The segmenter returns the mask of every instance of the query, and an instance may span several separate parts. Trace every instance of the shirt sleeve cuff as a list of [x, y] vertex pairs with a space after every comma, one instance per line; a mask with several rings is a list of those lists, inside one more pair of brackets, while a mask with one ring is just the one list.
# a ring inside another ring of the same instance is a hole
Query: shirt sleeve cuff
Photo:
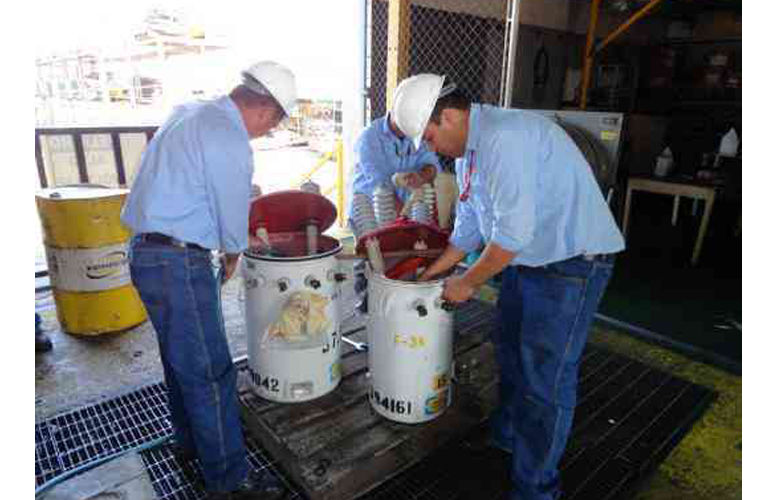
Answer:
[[493, 228], [491, 237], [490, 238], [490, 242], [496, 244], [505, 250], [518, 254], [529, 244], [525, 242], [520, 238], [513, 237], [505, 234], [501, 231]]
[[481, 243], [481, 236], [474, 237], [462, 236], [458, 236], [452, 235], [450, 238], [451, 245], [459, 249], [467, 254], [477, 250]]

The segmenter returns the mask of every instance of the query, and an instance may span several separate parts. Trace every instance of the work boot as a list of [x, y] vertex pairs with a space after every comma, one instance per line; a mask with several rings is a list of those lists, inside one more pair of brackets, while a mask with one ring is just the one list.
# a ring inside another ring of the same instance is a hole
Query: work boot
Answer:
[[36, 328], [35, 333], [35, 342], [36, 352], [49, 352], [52, 348], [52, 343], [50, 339], [41, 328]]
[[282, 482], [266, 469], [257, 472], [252, 469], [250, 469], [246, 478], [241, 482], [236, 490], [228, 492], [210, 493], [206, 500], [279, 500], [288, 498], [289, 491], [282, 483]]

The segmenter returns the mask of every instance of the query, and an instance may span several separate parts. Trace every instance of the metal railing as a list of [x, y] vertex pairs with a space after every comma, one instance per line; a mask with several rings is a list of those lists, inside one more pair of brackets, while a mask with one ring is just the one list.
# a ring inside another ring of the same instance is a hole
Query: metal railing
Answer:
[[[138, 126], [136, 127], [102, 127], [80, 128], [35, 128], [35, 142], [36, 162], [40, 188], [55, 187], [48, 174], [55, 166], [46, 164], [44, 156], [42, 142], [49, 137], [64, 137], [72, 141], [77, 171], [77, 182], [83, 184], [89, 184], [94, 182], [92, 173], [89, 169], [88, 152], [83, 139], [90, 135], [106, 135], [110, 137], [111, 151], [115, 169], [117, 187], [128, 188], [127, 166], [124, 150], [121, 144], [121, 135], [126, 134], [144, 134], [148, 144], [159, 127], [155, 126]], [[321, 193], [325, 196], [329, 196], [336, 192], [336, 200], [338, 208], [338, 223], [340, 227], [345, 227], [345, 216], [344, 209], [345, 197], [343, 143], [341, 139], [335, 139], [333, 150], [323, 154], [314, 167], [304, 174], [300, 180], [293, 185], [297, 187], [329, 163], [335, 164], [337, 173], [335, 183], [331, 186], [326, 187]]]
[[118, 187], [127, 187], [126, 165], [121, 140], [122, 134], [144, 134], [147, 142], [151, 140], [158, 127], [154, 126], [139, 126], [135, 127], [101, 127], [79, 128], [35, 128], [35, 153], [40, 187], [45, 188], [50, 187], [41, 141], [42, 137], [67, 137], [71, 138], [74, 150], [79, 182], [85, 184], [90, 183], [91, 179], [84, 144], [84, 137], [91, 135], [109, 135], [111, 140], [112, 153], [114, 161]]
[[298, 188], [326, 165], [332, 162], [336, 167], [336, 179], [334, 184], [322, 190], [322, 194], [327, 197], [336, 191], [337, 209], [338, 214], [337, 219], [339, 227], [345, 227], [346, 215], [344, 211], [345, 195], [344, 172], [343, 141], [339, 138], [335, 140], [334, 150], [324, 153], [317, 163], [296, 182], [292, 186]]

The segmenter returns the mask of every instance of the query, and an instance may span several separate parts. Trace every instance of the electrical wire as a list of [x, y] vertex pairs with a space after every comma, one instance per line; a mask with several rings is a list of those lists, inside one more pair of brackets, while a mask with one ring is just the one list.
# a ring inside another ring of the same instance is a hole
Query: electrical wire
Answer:
[[36, 488], [35, 493], [35, 498], [37, 498], [51, 488], [75, 476], [115, 459], [132, 452], [139, 452], [151, 449], [159, 446], [171, 439], [171, 435], [168, 435], [130, 449], [122, 451], [112, 455], [101, 458], [89, 463], [81, 465], [58, 476]]

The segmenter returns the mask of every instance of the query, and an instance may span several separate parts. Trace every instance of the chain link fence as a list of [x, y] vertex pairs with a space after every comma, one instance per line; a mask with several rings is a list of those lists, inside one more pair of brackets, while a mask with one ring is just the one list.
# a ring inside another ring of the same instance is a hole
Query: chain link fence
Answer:
[[[410, 5], [409, 75], [426, 72], [447, 75], [448, 81], [453, 82], [467, 91], [472, 101], [499, 105], [501, 98], [501, 81], [506, 52], [505, 33], [505, 1], [472, 0], [461, 2], [445, 2], [452, 10], [443, 10], [414, 3]], [[388, 0], [367, 0], [367, 75], [368, 79], [367, 122], [385, 115], [387, 110]], [[441, 157], [444, 167], [451, 169], [454, 161]]]
[[[473, 101], [494, 104], [500, 103], [501, 79], [505, 55], [505, 1], [470, 0], [461, 2], [442, 2], [447, 5], [446, 10], [416, 4], [410, 4], [409, 74], [428, 72], [447, 75], [449, 81], [456, 83], [467, 91]], [[387, 113], [386, 96], [387, 82], [388, 0], [368, 0], [368, 52], [367, 56], [368, 80], [368, 122]]]

